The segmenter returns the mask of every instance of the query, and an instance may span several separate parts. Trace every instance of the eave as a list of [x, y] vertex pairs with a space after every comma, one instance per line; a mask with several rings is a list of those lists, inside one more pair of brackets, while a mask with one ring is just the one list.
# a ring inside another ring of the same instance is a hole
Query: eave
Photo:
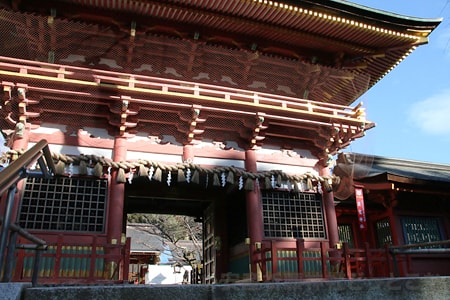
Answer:
[[360, 186], [368, 191], [385, 191], [400, 192], [445, 195], [450, 195], [449, 184], [441, 181], [432, 181], [400, 176], [388, 173], [384, 173], [369, 178], [365, 178], [354, 181], [355, 186]]
[[[120, 60], [129, 63], [144, 53], [138, 49], [142, 44], [141, 37], [149, 34], [164, 35], [187, 41], [187, 49], [173, 49], [174, 53], [186, 53], [186, 76], [195, 65], [199, 44], [218, 45], [217, 51], [226, 58], [226, 50], [233, 49], [233, 54], [230, 58], [236, 62], [236, 75], [243, 75], [242, 88], [248, 77], [258, 72], [258, 65], [265, 64], [264, 59], [272, 61], [262, 70], [275, 70], [273, 76], [283, 78], [287, 74], [303, 75], [291, 86], [302, 86], [302, 90], [296, 91], [298, 98], [306, 94], [313, 100], [346, 105], [353, 103], [357, 98], [389, 72], [418, 46], [427, 43], [428, 34], [440, 23], [441, 19], [423, 19], [391, 14], [341, 1], [244, 1], [240, 0], [220, 1], [115, 1], [111, 0], [99, 1], [69, 0], [65, 1], [47, 1], [37, 5], [35, 1], [13, 1], [8, 5], [24, 12], [40, 13], [43, 17], [58, 21], [93, 24], [114, 29], [121, 34], [111, 38], [116, 39], [130, 35], [130, 44], [119, 45], [128, 48]], [[322, 73], [337, 72], [325, 92], [313, 90], [307, 86], [309, 82], [321, 82], [323, 78], [317, 78], [315, 73], [308, 70], [319, 66]], [[43, 24], [41, 35], [53, 35], [53, 41], [60, 41], [59, 30], [47, 30]], [[276, 64], [285, 59], [285, 66], [277, 70]], [[97, 44], [98, 51], [104, 53], [108, 48], [101, 50], [102, 44]], [[117, 57], [117, 49], [108, 49], [115, 52], [112, 57]], [[350, 85], [355, 87], [354, 91], [347, 90]], [[37, 36], [31, 31], [28, 36]], [[47, 52], [42, 52], [43, 57], [47, 57]], [[56, 55], [65, 49], [55, 51]], [[209, 69], [218, 67], [211, 64]], [[55, 16], [49, 15], [51, 10]]]
[[433, 194], [450, 194], [450, 165], [430, 163], [368, 155], [353, 153], [342, 153], [338, 156], [337, 165], [335, 168], [335, 174], [341, 176], [345, 176], [351, 173], [354, 184], [361, 186], [368, 190], [383, 190], [426, 193]]

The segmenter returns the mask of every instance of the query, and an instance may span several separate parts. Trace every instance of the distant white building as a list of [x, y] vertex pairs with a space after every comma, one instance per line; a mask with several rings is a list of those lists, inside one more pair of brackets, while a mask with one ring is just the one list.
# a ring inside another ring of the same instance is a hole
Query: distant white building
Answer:
[[164, 264], [158, 264], [156, 265], [149, 265], [146, 273], [145, 274], [145, 284], [186, 284], [190, 283], [190, 279], [192, 268], [190, 265]]

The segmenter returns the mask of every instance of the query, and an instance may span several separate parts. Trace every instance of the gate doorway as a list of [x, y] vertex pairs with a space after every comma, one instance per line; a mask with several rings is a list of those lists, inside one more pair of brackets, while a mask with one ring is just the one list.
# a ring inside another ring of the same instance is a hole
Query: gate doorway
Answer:
[[[127, 224], [127, 216], [131, 214], [154, 214], [178, 216], [189, 216], [201, 223], [203, 234], [200, 241], [203, 249], [199, 269], [194, 263], [193, 268], [197, 270], [191, 283], [215, 283], [219, 281], [221, 272], [226, 272], [228, 255], [226, 249], [229, 234], [228, 230], [230, 226], [228, 220], [234, 208], [233, 203], [239, 200], [244, 203], [244, 193], [233, 188], [211, 186], [207, 187], [192, 183], [179, 183], [175, 182], [169, 185], [164, 181], [151, 181], [147, 178], [139, 178], [125, 184], [124, 220], [123, 224]], [[241, 218], [233, 224], [241, 222], [245, 224], [246, 220]], [[242, 237], [246, 235], [246, 225], [244, 231]], [[199, 281], [198, 275], [202, 275]], [[237, 217], [233, 215], [231, 219]]]
[[128, 277], [130, 283], [151, 284], [189, 284], [202, 283], [202, 265], [203, 257], [202, 232], [203, 230], [201, 221], [189, 216], [154, 214], [129, 214], [127, 218], [126, 235], [131, 240], [130, 253], [130, 265]]

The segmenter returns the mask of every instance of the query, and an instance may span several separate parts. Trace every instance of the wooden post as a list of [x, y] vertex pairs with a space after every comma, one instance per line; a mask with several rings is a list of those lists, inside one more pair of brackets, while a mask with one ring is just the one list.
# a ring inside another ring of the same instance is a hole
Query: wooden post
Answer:
[[329, 278], [328, 277], [327, 258], [327, 250], [326, 243], [324, 242], [320, 242], [321, 248], [321, 253], [322, 271], [322, 277], [325, 279]]
[[[329, 241], [329, 247], [332, 248], [336, 246], [339, 242], [338, 226], [335, 207], [334, 200], [334, 196], [332, 191], [326, 191], [323, 187], [323, 200], [325, 215], [327, 221], [327, 225]], [[327, 176], [331, 173], [328, 167], [322, 167], [319, 171], [321, 176]]]
[[95, 268], [96, 266], [96, 261], [97, 255], [96, 257], [97, 245], [97, 238], [98, 237], [94, 236], [93, 239], [91, 246], [92, 247], [91, 250], [90, 260], [89, 271], [88, 280], [94, 282], [96, 276], [96, 272]]
[[299, 278], [302, 279], [304, 278], [304, 274], [303, 257], [303, 250], [304, 248], [303, 241], [297, 239], [296, 243], [297, 249], [296, 248], [297, 254], [297, 260], [298, 268]]
[[352, 279], [351, 264], [350, 259], [350, 255], [348, 245], [348, 243], [343, 243], [344, 251], [343, 250], [344, 256], [344, 262], [345, 266], [346, 274], [347, 279]]
[[391, 261], [390, 256], [391, 258], [390, 251], [390, 246], [389, 244], [385, 244], [384, 249], [385, 247], [385, 252], [386, 266], [385, 270], [386, 272], [385, 276], [388, 277], [390, 277], [392, 272], [393, 272], [393, 269], [391, 265]]
[[188, 145], [184, 145], [183, 148], [182, 161], [185, 162], [192, 162], [194, 157], [194, 155], [193, 146], [190, 144], [186, 144]]
[[268, 281], [267, 280], [267, 262], [266, 253], [268, 249], [264, 242], [261, 245], [261, 258], [259, 263], [261, 264], [262, 280], [264, 282]]
[[[107, 231], [107, 243], [114, 245], [121, 244], [123, 226], [124, 212], [124, 202], [125, 184], [121, 183], [117, 183], [118, 170], [113, 170], [109, 196]], [[122, 161], [126, 160], [127, 147], [126, 146], [127, 141], [125, 137], [117, 136], [114, 142], [114, 148], [113, 161]], [[107, 277], [112, 279], [112, 273], [116, 268], [117, 261], [106, 259], [107, 263], [106, 270], [110, 272]], [[112, 248], [110, 248], [111, 254], [120, 254], [120, 248], [116, 247]], [[112, 255], [113, 258], [117, 256]]]
[[[247, 215], [248, 235], [253, 248], [256, 242], [261, 242], [263, 238], [262, 204], [261, 206], [259, 187], [255, 187], [252, 191], [246, 191], [246, 203]], [[248, 172], [257, 172], [257, 165], [256, 154], [254, 150], [247, 150], [245, 153], [245, 167]], [[251, 255], [250, 260], [251, 268], [252, 272], [258, 272], [256, 261], [261, 260], [261, 252], [255, 254], [255, 256]], [[251, 274], [252, 279], [256, 279], [256, 274]]]
[[277, 265], [278, 261], [277, 253], [276, 242], [272, 241], [271, 242], [271, 253], [272, 271], [272, 281], [276, 280], [277, 275], [278, 271]]
[[[108, 243], [115, 244], [120, 243], [122, 234], [122, 228], [123, 226], [122, 221], [123, 217], [124, 197], [125, 185], [121, 183], [116, 182], [118, 170], [114, 170], [112, 173], [112, 177], [110, 189], [108, 223], [108, 230], [107, 234], [108, 238]], [[126, 160], [126, 138], [119, 136], [115, 138], [114, 148], [113, 161], [122, 161]]]
[[126, 283], [128, 280], [129, 273], [130, 257], [131, 239], [132, 238], [128, 237], [124, 246], [125, 249], [124, 250], [125, 256], [123, 266], [124, 274], [123, 279]]
[[364, 245], [365, 246], [366, 258], [366, 269], [367, 275], [365, 275], [369, 278], [372, 278], [373, 276], [372, 260], [370, 248], [369, 243], [366, 242]]

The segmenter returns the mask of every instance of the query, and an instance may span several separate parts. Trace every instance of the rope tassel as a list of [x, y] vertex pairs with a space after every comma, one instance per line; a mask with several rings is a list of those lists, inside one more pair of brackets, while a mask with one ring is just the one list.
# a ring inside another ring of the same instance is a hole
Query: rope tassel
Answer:
[[294, 181], [293, 183], [292, 181], [293, 187], [295, 192], [300, 192], [299, 183]]
[[198, 170], [195, 170], [191, 178], [191, 182], [198, 184], [199, 184], [199, 179], [200, 175]]
[[94, 176], [98, 177], [102, 177], [103, 175], [103, 165], [99, 162], [97, 162], [97, 163], [94, 167], [92, 171], [93, 175]]
[[146, 167], [142, 164], [139, 165], [138, 173], [138, 177], [147, 177], [148, 175], [148, 168]]
[[252, 178], [248, 177], [245, 182], [245, 186], [244, 189], [248, 191], [253, 191], [254, 189], [254, 180]]
[[325, 178], [324, 183], [325, 190], [328, 192], [331, 192], [333, 189], [332, 184], [332, 180], [329, 178]]
[[126, 178], [124, 169], [120, 168], [119, 168], [117, 173], [116, 182], [119, 183], [124, 183], [126, 182]]
[[313, 185], [312, 180], [309, 176], [307, 179], [307, 188], [308, 190], [312, 190], [314, 189]]
[[160, 182], [162, 181], [162, 170], [158, 167], [155, 171], [154, 176], [153, 174], [153, 179]]
[[272, 187], [272, 185], [271, 178], [266, 176], [264, 179], [265, 181], [265, 188], [267, 189], [271, 189]]
[[55, 168], [55, 174], [58, 175], [64, 175], [65, 171], [65, 163], [62, 161], [60, 160], [56, 163]]
[[226, 182], [230, 184], [234, 184], [234, 173], [231, 171], [229, 171], [226, 179]]
[[218, 186], [222, 185], [220, 183], [219, 177], [217, 173], [214, 173], [213, 178], [213, 186]]
[[282, 178], [281, 174], [278, 174], [276, 183], [279, 188], [282, 184]]
[[78, 171], [79, 175], [87, 175], [88, 171], [87, 170], [87, 165], [85, 160], [80, 160], [79, 167], [78, 166]]
[[177, 182], [186, 182], [186, 177], [184, 171], [180, 168], [178, 169], [177, 178]]

